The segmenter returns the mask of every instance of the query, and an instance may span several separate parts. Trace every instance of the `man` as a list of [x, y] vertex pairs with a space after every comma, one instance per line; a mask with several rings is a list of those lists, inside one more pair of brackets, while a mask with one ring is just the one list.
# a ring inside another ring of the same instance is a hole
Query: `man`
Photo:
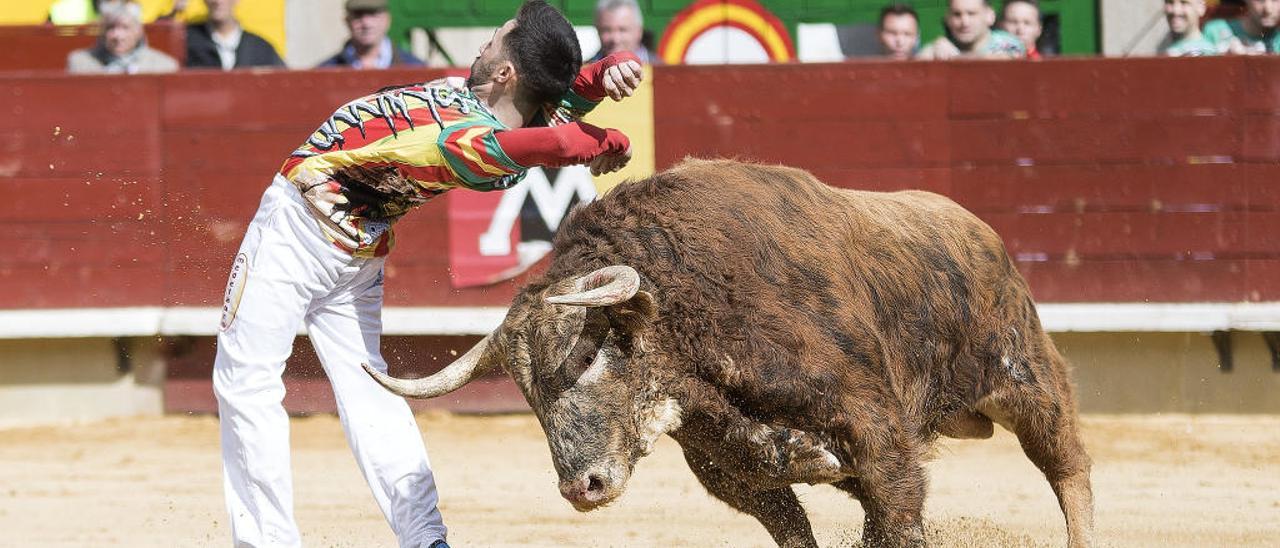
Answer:
[[1026, 58], [1034, 60], [1042, 59], [1037, 44], [1043, 30], [1040, 10], [1036, 0], [1007, 0], [1004, 5], [1001, 20], [1002, 29], [1020, 40], [1026, 51]]
[[140, 5], [130, 2], [114, 3], [103, 3], [100, 7], [99, 23], [102, 29], [97, 45], [91, 48], [73, 51], [68, 56], [68, 71], [72, 73], [161, 73], [178, 71], [178, 62], [164, 53], [147, 47], [141, 17]]
[[219, 68], [224, 71], [236, 68], [263, 66], [283, 67], [284, 63], [275, 50], [268, 42], [256, 34], [243, 30], [235, 17], [234, 11], [239, 0], [205, 0], [208, 10], [208, 20], [203, 24], [187, 26], [187, 55], [186, 66], [190, 68]]
[[1203, 30], [1204, 37], [1216, 46], [1218, 52], [1223, 53], [1247, 55], [1269, 54], [1280, 52], [1280, 34], [1276, 31], [1280, 23], [1280, 0], [1246, 0], [1246, 13], [1237, 19], [1225, 20], [1218, 19], [1206, 23]]
[[281, 404], [284, 393], [282, 374], [296, 333], [304, 324], [335, 392], [339, 414], [358, 464], [401, 546], [439, 547], [447, 536], [426, 451], [408, 404], [384, 390], [361, 370], [361, 362], [386, 370], [380, 351], [383, 263], [394, 242], [391, 226], [410, 210], [451, 189], [500, 190], [518, 183], [530, 167], [589, 163], [595, 174], [621, 169], [631, 156], [624, 134], [575, 121], [607, 96], [617, 99], [630, 95], [640, 81], [641, 68], [631, 55], [619, 54], [582, 68], [580, 47], [569, 21], [543, 0], [530, 0], [483, 47], [465, 84], [443, 81], [389, 88], [343, 105], [286, 160], [262, 200], [235, 259], [226, 290], [213, 376], [219, 406], [226, 496], [235, 544], [254, 546], [298, 546], [301, 540], [293, 516], [287, 416]]
[[408, 52], [393, 44], [388, 35], [391, 23], [387, 0], [347, 0], [345, 4], [346, 14], [345, 20], [350, 33], [350, 38], [339, 52], [321, 63], [320, 67], [335, 66], [343, 66], [358, 69], [384, 69], [394, 66], [425, 66], [424, 62]]
[[1205, 0], [1164, 0], [1164, 12], [1170, 33], [1162, 40], [1158, 47], [1158, 52], [1163, 55], [1175, 57], [1184, 56], [1207, 56], [1219, 54], [1217, 46], [1206, 38], [1200, 29], [1200, 21], [1206, 12]]
[[591, 61], [597, 61], [608, 55], [618, 52], [631, 52], [643, 63], [652, 64], [657, 60], [642, 43], [644, 30], [642, 13], [636, 0], [599, 0], [596, 6], [594, 24], [601, 43], [600, 49]]
[[895, 3], [884, 7], [881, 11], [878, 24], [878, 37], [883, 54], [890, 59], [899, 60], [907, 60], [911, 59], [919, 45], [919, 26], [917, 13], [910, 5]]
[[917, 56], [922, 59], [985, 58], [1005, 59], [1026, 57], [1026, 49], [1019, 40], [1006, 32], [991, 29], [995, 22], [995, 13], [988, 0], [949, 0], [947, 13], [944, 19], [947, 36], [940, 37], [923, 48]]

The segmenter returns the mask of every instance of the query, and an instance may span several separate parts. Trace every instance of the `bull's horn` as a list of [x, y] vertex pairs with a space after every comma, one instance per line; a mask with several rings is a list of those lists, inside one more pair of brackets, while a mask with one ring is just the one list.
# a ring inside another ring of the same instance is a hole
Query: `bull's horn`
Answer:
[[431, 398], [446, 394], [460, 388], [482, 373], [493, 363], [493, 359], [486, 359], [485, 354], [494, 335], [491, 332], [465, 354], [437, 373], [421, 379], [402, 379], [390, 376], [379, 371], [366, 364], [361, 364], [366, 372], [389, 391], [401, 396], [413, 398]]
[[640, 275], [633, 267], [622, 265], [615, 265], [605, 267], [578, 278], [574, 281], [575, 293], [548, 297], [544, 301], [551, 304], [573, 305], [597, 307], [614, 305], [628, 300], [636, 294], [640, 286]]

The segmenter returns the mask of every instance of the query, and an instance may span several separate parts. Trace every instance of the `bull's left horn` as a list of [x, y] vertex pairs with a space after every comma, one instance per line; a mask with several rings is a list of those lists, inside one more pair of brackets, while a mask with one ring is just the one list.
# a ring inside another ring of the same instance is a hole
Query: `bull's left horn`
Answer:
[[574, 281], [575, 293], [548, 297], [544, 301], [551, 304], [558, 304], [597, 307], [614, 305], [628, 300], [636, 294], [640, 286], [640, 275], [633, 267], [622, 265], [615, 265], [605, 267], [578, 278]]
[[430, 376], [419, 379], [400, 379], [383, 373], [366, 364], [361, 364], [365, 371], [384, 387], [397, 395], [413, 398], [432, 398], [457, 390], [482, 373], [495, 361], [486, 355], [494, 334], [490, 333], [462, 356], [440, 371]]

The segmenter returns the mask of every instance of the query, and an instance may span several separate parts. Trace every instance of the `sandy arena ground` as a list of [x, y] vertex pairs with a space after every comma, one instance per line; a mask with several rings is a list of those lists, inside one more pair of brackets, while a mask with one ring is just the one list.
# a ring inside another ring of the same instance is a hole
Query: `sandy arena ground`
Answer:
[[[227, 546], [228, 528], [222, 505], [216, 419], [201, 416], [121, 420], [68, 426], [0, 429], [0, 546]], [[559, 498], [544, 438], [535, 420], [527, 415], [479, 417], [432, 414], [419, 417], [442, 491], [442, 504], [454, 546], [769, 546], [770, 538], [753, 519], [737, 514], [705, 493], [687, 469], [674, 442], [665, 438], [654, 454], [640, 462], [626, 494], [613, 506], [588, 514], [578, 514]], [[1086, 441], [1093, 456], [1099, 542], [1109, 546], [1275, 546], [1280, 536], [1280, 417], [1092, 416], [1085, 419]], [[1047, 484], [1020, 451], [1013, 436], [1000, 430], [994, 439], [983, 441], [944, 441], [930, 468], [932, 483], [927, 511], [934, 546], [1060, 546], [1066, 541], [1060, 514]], [[297, 516], [308, 546], [394, 546], [394, 541], [355, 467], [335, 417], [319, 416], [293, 420]], [[851, 546], [857, 540], [863, 513], [856, 502], [827, 486], [799, 488], [822, 546]]]

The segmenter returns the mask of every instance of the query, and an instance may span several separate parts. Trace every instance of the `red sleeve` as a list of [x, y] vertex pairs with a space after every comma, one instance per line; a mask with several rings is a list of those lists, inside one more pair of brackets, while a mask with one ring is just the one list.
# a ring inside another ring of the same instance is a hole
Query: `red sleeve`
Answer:
[[633, 61], [640, 63], [639, 58], [629, 51], [620, 51], [609, 55], [597, 62], [583, 66], [575, 80], [572, 87], [573, 91], [582, 97], [592, 101], [598, 102], [604, 99], [607, 94], [603, 85], [603, 74], [608, 68], [626, 61]]
[[615, 129], [603, 129], [580, 121], [551, 127], [531, 127], [496, 132], [495, 136], [503, 152], [514, 161], [524, 167], [542, 166], [553, 167], [587, 163], [598, 155], [625, 152], [630, 146], [627, 136]]

